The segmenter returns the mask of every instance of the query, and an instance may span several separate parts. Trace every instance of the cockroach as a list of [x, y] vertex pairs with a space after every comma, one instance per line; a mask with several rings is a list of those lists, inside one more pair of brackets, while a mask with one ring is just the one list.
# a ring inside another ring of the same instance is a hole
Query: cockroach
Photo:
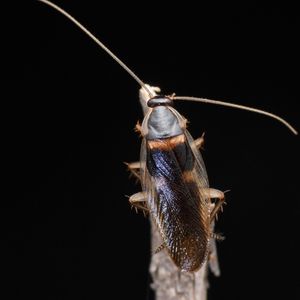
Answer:
[[50, 6], [68, 18], [90, 37], [136, 80], [141, 87], [142, 91], [148, 95], [144, 111], [145, 115], [141, 125], [137, 125], [137, 129], [143, 137], [139, 162], [128, 164], [129, 169], [141, 180], [142, 192], [135, 194], [129, 198], [130, 203], [136, 207], [148, 211], [155, 224], [161, 236], [163, 243], [157, 251], [165, 248], [176, 266], [181, 270], [191, 272], [197, 271], [206, 260], [210, 247], [210, 242], [218, 236], [213, 231], [213, 225], [216, 215], [222, 207], [225, 198], [223, 192], [209, 187], [207, 174], [203, 160], [199, 150], [205, 141], [203, 136], [195, 140], [191, 136], [186, 127], [187, 120], [174, 108], [174, 101], [178, 100], [193, 101], [226, 106], [262, 114], [278, 120], [286, 126], [296, 135], [297, 131], [288, 123], [278, 116], [262, 110], [241, 105], [203, 98], [157, 95], [155, 89], [146, 84], [99, 40], [81, 24], [65, 11], [56, 5], [46, 0], [37, 0]]

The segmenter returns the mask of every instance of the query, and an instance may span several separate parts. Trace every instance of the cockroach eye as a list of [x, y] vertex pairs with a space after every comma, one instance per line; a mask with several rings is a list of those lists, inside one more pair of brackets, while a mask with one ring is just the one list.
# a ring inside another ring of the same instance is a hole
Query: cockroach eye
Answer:
[[157, 96], [152, 98], [147, 102], [147, 106], [151, 108], [152, 108], [159, 106], [173, 106], [173, 100], [167, 97]]

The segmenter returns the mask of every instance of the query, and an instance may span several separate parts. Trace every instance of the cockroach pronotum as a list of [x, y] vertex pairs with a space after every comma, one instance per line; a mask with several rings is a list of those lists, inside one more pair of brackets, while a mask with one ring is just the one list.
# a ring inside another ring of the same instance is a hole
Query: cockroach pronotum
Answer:
[[137, 125], [137, 129], [143, 138], [139, 163], [128, 163], [129, 169], [141, 180], [142, 192], [135, 194], [129, 198], [130, 203], [137, 208], [148, 211], [157, 227], [162, 239], [163, 243], [159, 249], [165, 248], [175, 264], [180, 270], [193, 272], [199, 269], [205, 261], [209, 251], [210, 241], [218, 237], [213, 231], [214, 220], [224, 201], [224, 193], [218, 190], [209, 188], [207, 175], [204, 163], [199, 150], [205, 141], [203, 136], [195, 140], [191, 136], [186, 127], [186, 119], [173, 107], [174, 101], [179, 100], [194, 101], [226, 106], [259, 113], [276, 119], [285, 125], [296, 135], [297, 131], [288, 123], [276, 115], [257, 109], [236, 104], [202, 98], [156, 95], [156, 90], [145, 83], [88, 30], [64, 10], [49, 1], [43, 0], [37, 0], [50, 6], [68, 18], [90, 37], [136, 80], [141, 87], [142, 91], [148, 95], [147, 100], [144, 119], [141, 125]]

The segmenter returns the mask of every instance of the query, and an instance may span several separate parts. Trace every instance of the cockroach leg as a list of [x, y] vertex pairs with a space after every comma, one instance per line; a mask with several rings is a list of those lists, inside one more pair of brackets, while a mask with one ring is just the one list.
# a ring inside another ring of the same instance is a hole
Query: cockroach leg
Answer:
[[209, 189], [210, 193], [210, 197], [211, 199], [213, 198], [218, 200], [214, 203], [215, 205], [210, 215], [210, 217], [211, 223], [215, 218], [216, 217], [217, 219], [217, 214], [219, 211], [220, 209], [222, 212], [222, 206], [225, 202], [225, 197], [224, 193], [218, 190], [214, 189]]
[[140, 162], [138, 161], [136, 162], [128, 163], [124, 163], [127, 165], [128, 169], [131, 173], [133, 175], [139, 180], [140, 180], [140, 176], [139, 172], [140, 166]]
[[137, 210], [139, 209], [146, 213], [148, 212], [148, 209], [146, 205], [146, 197], [145, 193], [141, 192], [134, 194], [131, 197], [130, 195], [129, 201], [132, 206], [133, 207]]
[[135, 131], [141, 135], [142, 129], [140, 122], [138, 121], [135, 127]]
[[215, 239], [213, 240], [221, 241], [225, 240], [225, 237], [221, 234], [213, 232], [211, 232], [211, 238]]
[[211, 199], [216, 199], [218, 200], [214, 203], [210, 216], [210, 222], [212, 223], [216, 216], [217, 219], [217, 212], [218, 214], [219, 210], [222, 210], [222, 205], [223, 205], [225, 201], [225, 197], [224, 192], [221, 191], [216, 189], [210, 188], [208, 189], [204, 189], [203, 192], [205, 195], [207, 197]]
[[154, 253], [155, 254], [161, 251], [165, 248], [165, 244], [163, 242], [161, 245], [157, 247]]
[[195, 141], [194, 139], [195, 144], [197, 148], [198, 149], [199, 149], [203, 150], [204, 148], [203, 149], [204, 141], [204, 137], [205, 133], [203, 133], [201, 137], [196, 139]]

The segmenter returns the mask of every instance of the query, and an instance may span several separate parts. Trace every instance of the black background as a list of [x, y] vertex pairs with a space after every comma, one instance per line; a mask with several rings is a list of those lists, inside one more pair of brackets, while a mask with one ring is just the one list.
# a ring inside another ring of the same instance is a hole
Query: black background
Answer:
[[[1, 299], [22, 299], [26, 297], [42, 299], [102, 299], [108, 291], [107, 299], [146, 299], [148, 294], [149, 232], [148, 221], [130, 209], [126, 196], [139, 191], [140, 187], [129, 176], [123, 162], [137, 160], [141, 140], [133, 129], [137, 120], [142, 120], [142, 113], [138, 103], [138, 85], [100, 49], [64, 17], [37, 1], [15, 1], [9, 5], [1, 6], [1, 50], [1, 89], [3, 192], [1, 199], [1, 272], [5, 279], [0, 284]], [[299, 97], [298, 20], [293, 6], [264, 6], [254, 1], [244, 1], [238, 5], [184, 1], [179, 3], [132, 2], [106, 4], [101, 1], [56, 1], [84, 24], [147, 83], [160, 86], [163, 93], [207, 97], [256, 107], [281, 115], [300, 130], [298, 101]], [[299, 299], [299, 167], [299, 139], [278, 122], [253, 113], [195, 103], [180, 102], [175, 107], [190, 120], [189, 129], [195, 138], [206, 131], [206, 142], [204, 155], [211, 186], [223, 190], [231, 189], [227, 196], [227, 205], [217, 225], [217, 230], [225, 234], [226, 240], [218, 245], [222, 276], [215, 280], [212, 276], [208, 299], [260, 299], [283, 296], [287, 299]]]

